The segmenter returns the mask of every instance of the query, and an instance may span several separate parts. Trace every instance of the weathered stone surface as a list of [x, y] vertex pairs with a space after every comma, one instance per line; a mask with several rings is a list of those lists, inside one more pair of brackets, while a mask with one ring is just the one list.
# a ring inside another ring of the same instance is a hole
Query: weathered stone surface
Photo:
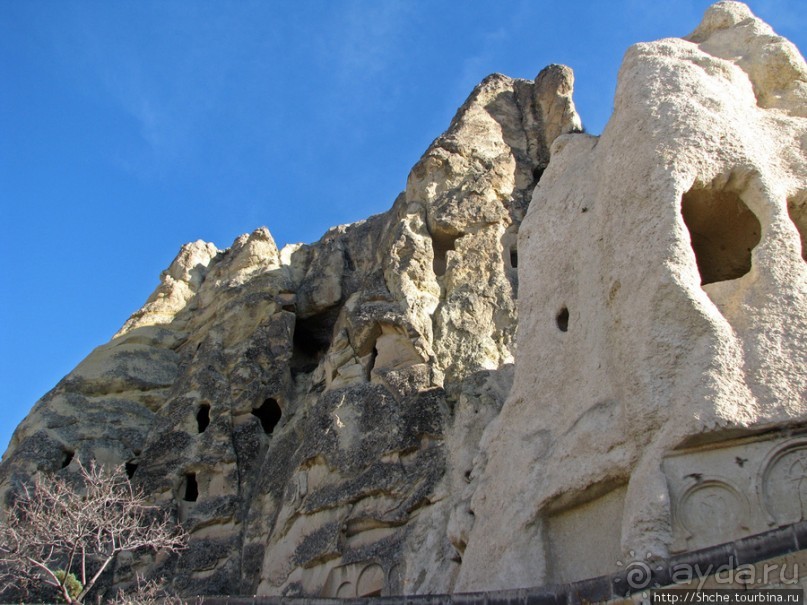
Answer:
[[[720, 2], [708, 10], [703, 23], [690, 37], [637, 45], [628, 50], [620, 73], [613, 116], [600, 138], [577, 134], [559, 137], [519, 234], [520, 278], [518, 349], [514, 386], [500, 414], [488, 427], [481, 446], [487, 460], [470, 505], [475, 514], [456, 588], [462, 590], [520, 587], [610, 573], [633, 551], [643, 558], [729, 541], [800, 515], [800, 485], [807, 480], [801, 441], [792, 443], [787, 470], [765, 472], [764, 453], [782, 447], [774, 440], [783, 430], [807, 419], [807, 267], [802, 256], [804, 231], [802, 204], [807, 183], [806, 66], [798, 51], [737, 2]], [[771, 493], [794, 504], [766, 519], [765, 495]], [[741, 439], [763, 430], [773, 431], [759, 445]], [[693, 508], [700, 535], [686, 537]], [[712, 455], [719, 441], [734, 454]], [[698, 485], [694, 501], [687, 488]], [[741, 470], [734, 459], [750, 461]]]
[[[412, 170], [405, 189], [388, 211], [358, 223], [331, 228], [316, 244], [277, 247], [266, 228], [240, 237], [224, 252], [202, 241], [184, 246], [143, 308], [39, 402], [18, 429], [0, 467], [0, 489], [5, 493], [38, 471], [70, 472], [73, 456], [123, 463], [154, 501], [174, 511], [192, 535], [189, 550], [180, 558], [141, 557], [117, 562], [113, 581], [125, 585], [139, 568], [170, 577], [181, 593], [358, 597], [517, 588], [611, 574], [634, 553], [665, 558], [803, 520], [807, 510], [807, 362], [807, 68], [797, 50], [737, 2], [719, 2], [688, 39], [669, 39], [630, 48], [620, 74], [613, 116], [601, 138], [583, 134], [572, 101], [573, 74], [566, 66], [550, 65], [532, 83], [494, 74], [481, 83]], [[574, 589], [589, 597], [616, 590], [605, 577]]]
[[130, 581], [135, 568], [155, 566], [183, 593], [335, 596], [450, 591], [467, 534], [459, 511], [467, 511], [469, 471], [483, 427], [496, 414], [512, 381], [513, 339], [516, 321], [516, 235], [537, 179], [549, 161], [549, 146], [557, 135], [580, 127], [571, 99], [573, 77], [569, 69], [554, 65], [533, 83], [494, 74], [481, 83], [411, 172], [407, 186], [388, 212], [355, 224], [331, 228], [318, 243], [277, 248], [266, 228], [240, 237], [224, 252], [202, 241], [184, 246], [143, 308], [134, 314], [110, 343], [95, 351], [38, 404], [19, 428], [0, 469], [0, 484], [6, 489], [36, 471], [70, 470], [70, 455], [128, 464], [134, 480], [155, 502], [174, 509], [191, 534], [190, 548], [181, 558], [153, 563], [148, 559], [119, 561], [115, 581]]

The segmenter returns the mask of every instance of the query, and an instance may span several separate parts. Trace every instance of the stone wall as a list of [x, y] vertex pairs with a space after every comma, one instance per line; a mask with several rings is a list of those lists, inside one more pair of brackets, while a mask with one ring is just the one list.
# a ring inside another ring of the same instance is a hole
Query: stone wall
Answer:
[[[432, 595], [361, 599], [356, 602], [419, 605], [453, 604], [458, 605], [577, 605], [588, 603], [605, 603], [646, 604], [653, 603], [652, 592], [660, 590], [703, 590], [746, 591], [779, 589], [801, 591], [807, 590], [807, 523], [801, 522], [738, 540], [663, 560], [641, 559], [621, 562], [619, 571], [603, 576], [567, 583], [519, 589], [445, 595]], [[337, 605], [345, 600], [317, 598], [239, 597], [212, 596], [199, 599], [200, 605]]]

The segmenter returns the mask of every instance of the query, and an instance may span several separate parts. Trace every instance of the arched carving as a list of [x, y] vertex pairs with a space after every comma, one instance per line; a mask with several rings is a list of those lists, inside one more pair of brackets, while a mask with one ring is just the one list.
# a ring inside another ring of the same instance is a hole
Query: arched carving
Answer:
[[795, 440], [773, 450], [763, 463], [760, 484], [762, 503], [770, 525], [783, 525], [797, 522], [807, 519], [807, 439]]
[[363, 569], [359, 576], [357, 587], [357, 597], [380, 596], [385, 584], [385, 576], [384, 571], [380, 565], [376, 564], [370, 564]]
[[321, 592], [321, 597], [351, 598], [375, 596], [380, 596], [386, 587], [386, 574], [382, 566], [376, 562], [365, 561], [364, 562], [342, 565], [331, 569]]
[[747, 499], [738, 489], [722, 478], [706, 478], [698, 481], [683, 493], [675, 508], [675, 519], [686, 534], [685, 538], [688, 542], [694, 538], [698, 544], [689, 546], [696, 548], [700, 545], [719, 543], [729, 537], [737, 535], [748, 528], [749, 505]]

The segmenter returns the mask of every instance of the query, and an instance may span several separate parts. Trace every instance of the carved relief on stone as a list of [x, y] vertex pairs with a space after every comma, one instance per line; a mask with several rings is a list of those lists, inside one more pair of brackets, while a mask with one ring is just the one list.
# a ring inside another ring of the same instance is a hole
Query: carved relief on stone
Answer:
[[807, 438], [796, 441], [792, 441], [774, 449], [765, 461], [761, 475], [761, 499], [770, 525], [784, 525], [801, 521], [807, 519]]
[[807, 437], [780, 437], [774, 430], [767, 433], [675, 451], [666, 457], [663, 466], [667, 479], [672, 506], [673, 552], [696, 549], [727, 542], [768, 530], [772, 526], [794, 523], [807, 519]]
[[321, 593], [321, 597], [351, 598], [375, 596], [380, 596], [387, 585], [385, 570], [376, 562], [363, 562], [344, 565], [332, 569], [329, 574]]
[[722, 478], [700, 478], [684, 492], [677, 504], [674, 515], [676, 520], [686, 532], [684, 538], [688, 543], [694, 538], [700, 543], [716, 543], [724, 540], [725, 536], [740, 535], [749, 529], [749, 503], [745, 496], [728, 481]]

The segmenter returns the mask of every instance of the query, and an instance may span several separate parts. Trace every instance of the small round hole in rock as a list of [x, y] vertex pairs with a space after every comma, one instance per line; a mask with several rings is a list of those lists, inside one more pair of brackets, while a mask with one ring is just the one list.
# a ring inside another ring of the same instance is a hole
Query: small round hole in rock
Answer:
[[260, 407], [253, 409], [251, 413], [259, 419], [264, 433], [271, 434], [282, 416], [282, 411], [277, 401], [272, 398], [267, 398]]
[[569, 312], [567, 308], [563, 307], [556, 317], [556, 322], [558, 327], [560, 331], [564, 332], [568, 332]]

